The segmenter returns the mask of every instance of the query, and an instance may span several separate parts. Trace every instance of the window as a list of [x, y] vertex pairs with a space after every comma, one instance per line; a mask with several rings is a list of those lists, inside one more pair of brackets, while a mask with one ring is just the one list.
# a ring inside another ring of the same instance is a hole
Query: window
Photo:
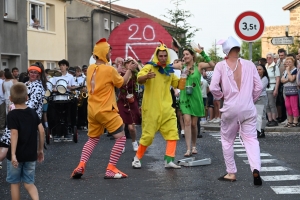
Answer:
[[38, 29], [45, 29], [45, 3], [36, 1], [30, 1], [29, 5], [30, 9], [29, 8], [30, 12], [29, 11], [30, 26], [31, 26]]
[[105, 30], [109, 30], [108, 23], [108, 19], [104, 18], [104, 28]]
[[11, 19], [17, 19], [16, 4], [16, 0], [4, 0], [4, 18]]
[[114, 28], [114, 21], [111, 21], [111, 30], [115, 29]]
[[56, 63], [54, 62], [47, 62], [47, 69], [55, 69], [56, 67]]

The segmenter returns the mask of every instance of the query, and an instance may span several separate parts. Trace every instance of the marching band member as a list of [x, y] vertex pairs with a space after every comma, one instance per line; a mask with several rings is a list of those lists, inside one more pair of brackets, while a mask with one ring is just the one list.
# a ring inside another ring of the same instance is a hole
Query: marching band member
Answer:
[[[58, 63], [62, 76], [53, 77], [51, 81], [54, 87], [53, 90], [55, 92], [60, 92], [56, 90], [57, 86], [57, 82], [62, 79], [66, 81], [67, 85], [66, 90], [66, 94], [67, 94], [72, 90], [76, 89], [78, 86], [75, 81], [74, 77], [70, 73], [69, 74], [67, 70], [69, 67], [69, 62], [66, 60], [64, 59], [58, 62]], [[70, 103], [66, 104], [68, 108], [67, 107], [68, 112], [67, 112], [71, 122], [71, 129], [73, 132], [73, 127], [75, 127], [77, 123], [76, 124], [77, 108], [77, 100], [75, 97]]]

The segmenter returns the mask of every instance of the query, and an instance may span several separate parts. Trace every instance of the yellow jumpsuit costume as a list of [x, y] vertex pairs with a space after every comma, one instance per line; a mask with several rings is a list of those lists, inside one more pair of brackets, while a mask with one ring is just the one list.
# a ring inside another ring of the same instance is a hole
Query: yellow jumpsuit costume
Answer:
[[[143, 96], [142, 107], [142, 136], [141, 136], [139, 148], [136, 155], [138, 159], [142, 158], [145, 152], [147, 147], [151, 145], [157, 131], [160, 131], [163, 137], [167, 142], [166, 152], [165, 159], [168, 163], [174, 160], [176, 148], [176, 144], [179, 139], [177, 127], [177, 120], [174, 108], [172, 108], [172, 98], [170, 92], [170, 86], [177, 88], [179, 79], [177, 77], [174, 73], [167, 74], [163, 74], [159, 71], [159, 67], [155, 66], [151, 64], [146, 64], [143, 68], [138, 74], [138, 78], [147, 75], [150, 70], [156, 74], [155, 78], [149, 79], [144, 83], [145, 88]], [[152, 62], [153, 63], [157, 64], [159, 61], [156, 54], [158, 50], [167, 51], [168, 54], [167, 65], [170, 64], [170, 58], [168, 50], [164, 44], [162, 44], [156, 48]]]

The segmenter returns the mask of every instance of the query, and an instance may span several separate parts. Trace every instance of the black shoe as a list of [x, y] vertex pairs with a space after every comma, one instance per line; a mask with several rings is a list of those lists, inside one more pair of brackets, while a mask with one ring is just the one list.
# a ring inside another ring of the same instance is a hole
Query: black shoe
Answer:
[[198, 133], [197, 138], [202, 138], [203, 137], [200, 133], [199, 135]]
[[258, 170], [256, 169], [254, 169], [253, 174], [254, 181], [254, 185], [260, 186], [261, 184], [262, 186], [262, 181]]
[[265, 138], [264, 128], [263, 130], [262, 128], [260, 133], [257, 129], [257, 138]]
[[269, 122], [267, 126], [271, 127], [278, 126], [278, 122], [273, 120]]

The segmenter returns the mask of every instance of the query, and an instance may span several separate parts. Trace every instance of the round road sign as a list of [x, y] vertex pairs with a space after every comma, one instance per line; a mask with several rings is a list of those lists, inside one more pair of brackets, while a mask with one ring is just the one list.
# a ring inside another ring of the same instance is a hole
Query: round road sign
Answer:
[[249, 42], [254, 41], [260, 38], [261, 35], [263, 34], [265, 26], [263, 18], [257, 13], [252, 11], [247, 11], [240, 14], [235, 21], [234, 27], [237, 35], [243, 40]]

